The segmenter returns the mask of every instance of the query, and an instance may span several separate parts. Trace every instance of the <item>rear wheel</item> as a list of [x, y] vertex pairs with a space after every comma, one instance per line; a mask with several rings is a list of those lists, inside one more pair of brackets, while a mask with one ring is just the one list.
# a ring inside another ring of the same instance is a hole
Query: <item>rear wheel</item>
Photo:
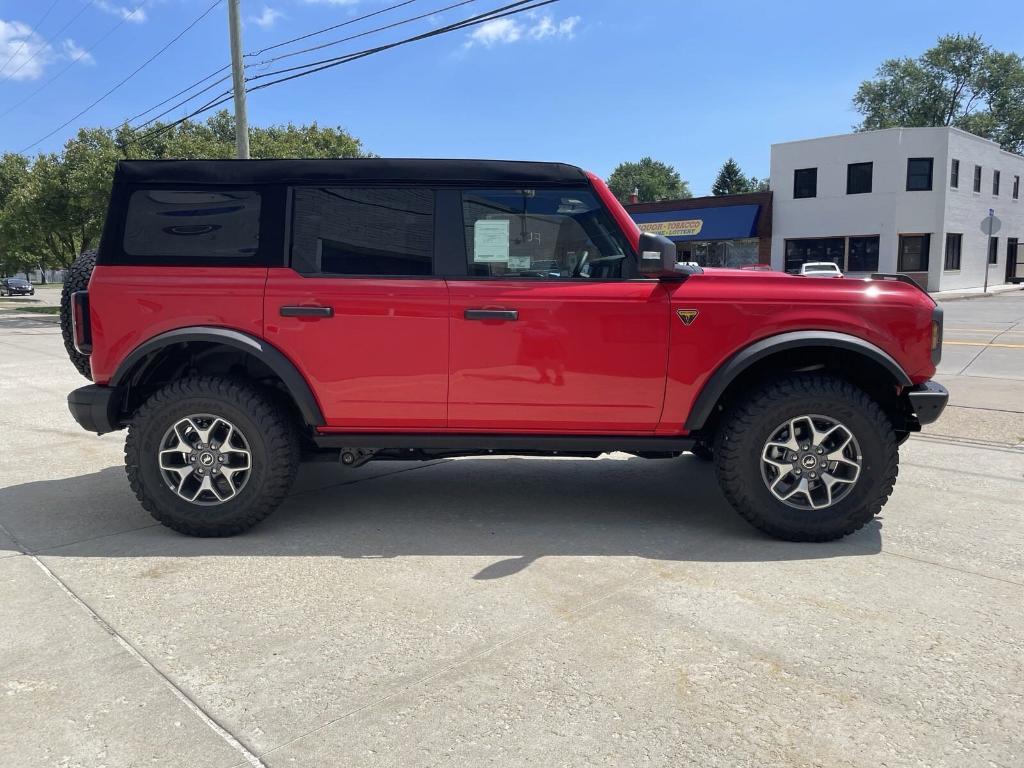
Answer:
[[270, 514], [283, 500], [294, 481], [299, 459], [299, 443], [295, 426], [265, 393], [247, 383], [219, 377], [197, 377], [180, 380], [154, 393], [136, 413], [130, 425], [125, 450], [127, 475], [139, 502], [161, 523], [181, 533], [197, 536], [230, 536], [248, 529]]
[[718, 477], [726, 497], [738, 512], [753, 525], [776, 537], [793, 541], [825, 541], [840, 538], [861, 528], [877, 514], [890, 496], [899, 468], [896, 436], [886, 414], [872, 398], [845, 380], [823, 375], [798, 375], [768, 384], [732, 408], [723, 419], [714, 450]]
[[96, 251], [84, 251], [73, 263], [66, 273], [61, 295], [60, 314], [60, 326], [65, 348], [72, 363], [82, 375], [91, 380], [91, 373], [88, 355], [84, 355], [76, 350], [74, 346], [71, 312], [71, 297], [73, 293], [86, 290], [96, 261]]

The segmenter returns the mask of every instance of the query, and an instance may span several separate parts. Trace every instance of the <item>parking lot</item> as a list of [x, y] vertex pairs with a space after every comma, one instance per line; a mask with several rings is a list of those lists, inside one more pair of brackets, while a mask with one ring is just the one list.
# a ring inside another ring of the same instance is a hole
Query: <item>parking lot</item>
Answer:
[[67, 391], [84, 383], [66, 359], [55, 319], [0, 307], [0, 527], [0, 763], [20, 766], [627, 766], [1021, 766], [1024, 754], [1024, 291], [944, 304], [947, 331], [938, 380], [952, 391], [951, 406], [940, 421], [903, 445], [897, 489], [879, 519], [840, 543], [795, 545], [769, 539], [743, 523], [719, 494], [710, 466], [695, 459], [459, 459], [426, 463], [372, 463], [358, 469], [308, 464], [282, 508], [249, 534], [229, 539], [191, 539], [157, 525], [135, 501], [121, 468], [124, 434], [89, 436], [72, 421], [65, 404]]

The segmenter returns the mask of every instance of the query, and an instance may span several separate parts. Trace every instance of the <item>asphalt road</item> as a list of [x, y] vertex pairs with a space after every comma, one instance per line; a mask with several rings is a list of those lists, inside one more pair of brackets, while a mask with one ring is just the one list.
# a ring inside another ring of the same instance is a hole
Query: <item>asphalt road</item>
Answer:
[[0, 312], [0, 687], [0, 763], [15, 766], [677, 766], [1021, 766], [1024, 761], [1024, 303], [1023, 294], [946, 303], [946, 343], [940, 377], [953, 392], [953, 405], [941, 421], [903, 446], [897, 490], [879, 520], [843, 542], [815, 546], [776, 542], [748, 528], [724, 503], [708, 466], [688, 457], [664, 461], [499, 459], [304, 468], [295, 491], [278, 512], [250, 534], [227, 540], [191, 540], [154, 524], [130, 494], [121, 466], [123, 434], [92, 437], [73, 424], [64, 404], [66, 392], [83, 382], [68, 364], [52, 319]]

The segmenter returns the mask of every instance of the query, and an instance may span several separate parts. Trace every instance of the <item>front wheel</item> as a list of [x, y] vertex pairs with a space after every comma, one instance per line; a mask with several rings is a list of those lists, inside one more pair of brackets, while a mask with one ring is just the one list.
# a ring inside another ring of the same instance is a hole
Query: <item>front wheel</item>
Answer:
[[806, 374], [780, 379], [751, 393], [725, 415], [714, 449], [718, 477], [725, 495], [735, 509], [754, 526], [778, 538], [793, 541], [826, 541], [840, 538], [861, 528], [882, 509], [893, 489], [898, 470], [897, 441], [892, 425], [878, 403], [847, 381], [830, 376]]
[[136, 413], [129, 427], [125, 450], [127, 474], [132, 488], [143, 507], [159, 522], [181, 533], [196, 536], [231, 536], [250, 528], [271, 513], [287, 495], [296, 474], [299, 458], [299, 443], [295, 426], [264, 392], [247, 383], [220, 377], [196, 377], [179, 380], [155, 392]]

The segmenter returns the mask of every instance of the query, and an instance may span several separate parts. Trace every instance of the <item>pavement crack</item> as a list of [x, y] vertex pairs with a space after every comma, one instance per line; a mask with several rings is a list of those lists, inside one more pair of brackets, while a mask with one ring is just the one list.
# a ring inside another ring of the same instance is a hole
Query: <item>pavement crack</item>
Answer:
[[[255, 768], [267, 768], [260, 758], [226, 728], [215, 720], [208, 712], [154, 664], [137, 648], [100, 615], [33, 553], [26, 551], [25, 555], [60, 589], [76, 604], [90, 616], [105, 632], [133, 658], [157, 676], [177, 699], [191, 712], [202, 721], [243, 758], [245, 763]], [[17, 546], [25, 549], [6, 527], [0, 524], [0, 530]]]
[[1003, 583], [1019, 587], [1024, 587], [1024, 582], [1014, 580], [982, 573], [950, 565], [889, 550], [883, 548], [881, 552], [886, 555], [897, 557], [911, 561], [963, 574]]

